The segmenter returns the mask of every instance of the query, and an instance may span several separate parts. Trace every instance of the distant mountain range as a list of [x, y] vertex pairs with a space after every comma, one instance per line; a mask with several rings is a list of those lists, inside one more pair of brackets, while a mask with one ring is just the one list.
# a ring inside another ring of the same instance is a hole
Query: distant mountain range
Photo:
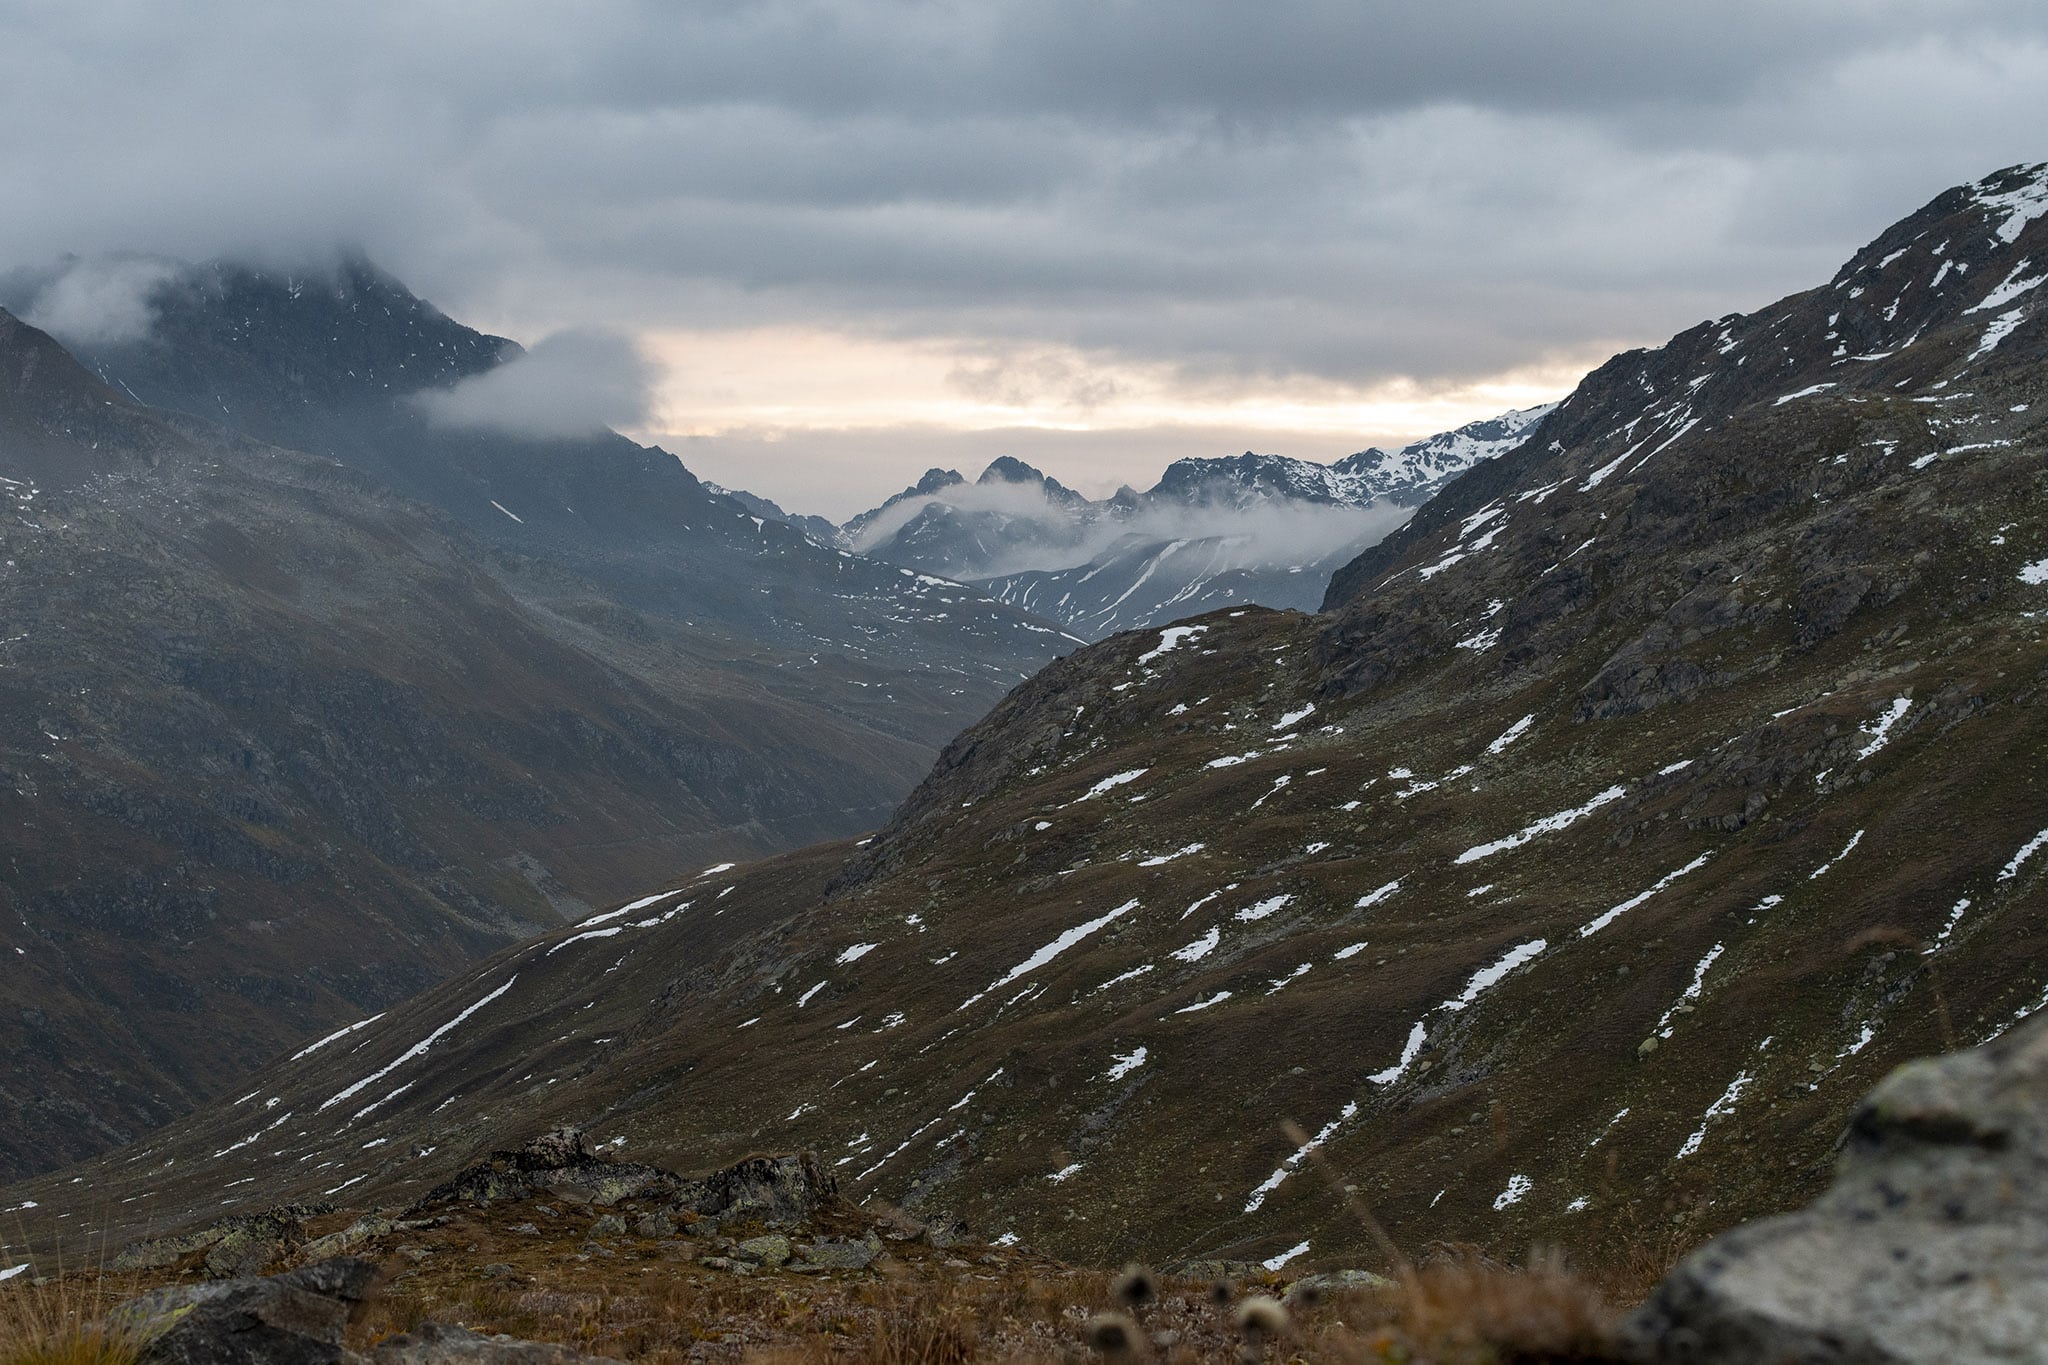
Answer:
[[901, 565], [979, 585], [999, 599], [1056, 619], [1091, 639], [1232, 604], [1313, 610], [1332, 572], [1392, 529], [1449, 479], [1518, 445], [1550, 409], [1538, 407], [1467, 425], [1390, 452], [1370, 448], [1329, 465], [1274, 455], [1179, 459], [1143, 494], [1125, 486], [1108, 500], [1092, 501], [1027, 464], [1007, 457], [992, 462], [972, 484], [955, 470], [931, 469], [914, 485], [829, 532], [812, 521], [804, 527], [812, 537]]
[[[280, 1061], [247, 1089], [127, 1151], [8, 1193], [31, 1239], [92, 1230], [113, 1240], [297, 1198], [399, 1208], [475, 1158], [571, 1120], [664, 1167], [708, 1170], [746, 1151], [811, 1149], [852, 1195], [1100, 1265], [1126, 1258], [1308, 1269], [1387, 1265], [1354, 1214], [1356, 1194], [1400, 1248], [1561, 1246], [1579, 1266], [1613, 1266], [1808, 1198], [1828, 1180], [1854, 1099], [1901, 1059], [1987, 1040], [2048, 1006], [2048, 727], [2040, 723], [2048, 656], [2048, 516], [2039, 493], [2048, 432], [2048, 166], [2024, 166], [1948, 191], [1865, 246], [1827, 283], [1605, 363], [1507, 454], [1473, 467], [1334, 578], [1320, 616], [1235, 607], [1081, 648], [1022, 684], [954, 743], [875, 837], [649, 883], [640, 894]], [[1977, 1143], [1933, 1098], [1916, 1141]]]

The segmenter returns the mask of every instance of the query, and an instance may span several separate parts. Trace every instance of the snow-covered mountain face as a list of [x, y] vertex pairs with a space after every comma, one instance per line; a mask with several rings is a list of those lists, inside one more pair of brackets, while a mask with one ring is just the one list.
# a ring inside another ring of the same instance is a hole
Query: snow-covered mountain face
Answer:
[[981, 585], [1000, 600], [1052, 617], [1091, 639], [1217, 606], [1247, 603], [1312, 610], [1332, 571], [1394, 528], [1445, 482], [1523, 442], [1550, 409], [1540, 407], [1509, 413], [1388, 452], [1370, 448], [1330, 465], [1250, 452], [1227, 458], [1187, 458], [1174, 462], [1145, 494], [1125, 488], [1109, 500], [1091, 501], [1017, 460], [999, 460], [971, 484], [953, 471], [938, 470], [842, 528], [842, 542], [879, 558]]
[[1352, 1184], [1400, 1247], [1469, 1242], [1508, 1257], [1539, 1241], [1597, 1268], [1640, 1248], [1645, 1209], [1676, 1244], [1808, 1199], [1825, 1183], [1855, 1098], [1903, 1059], [1993, 1038], [2048, 1003], [2048, 727], [2041, 708], [2048, 605], [2048, 166], [1954, 190], [1884, 235], [1827, 285], [1603, 365], [1517, 451], [1472, 471], [1347, 571], [1317, 618], [1239, 607], [1082, 648], [1021, 686], [955, 744], [876, 837], [674, 879], [273, 1067], [243, 1101], [204, 1112], [138, 1149], [10, 1193], [32, 1238], [92, 1224], [116, 1239], [298, 1197], [391, 1207], [555, 1122], [597, 1119], [644, 1161], [702, 1170], [749, 1150], [816, 1150], [851, 1192], [1095, 1263], [1223, 1257], [1316, 1269], [1381, 1263], [1331, 1183]]

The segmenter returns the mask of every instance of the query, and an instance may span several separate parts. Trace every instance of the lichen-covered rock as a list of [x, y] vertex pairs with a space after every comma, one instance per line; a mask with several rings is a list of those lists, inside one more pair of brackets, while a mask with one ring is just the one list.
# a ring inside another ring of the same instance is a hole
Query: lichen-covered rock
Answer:
[[700, 1179], [683, 1182], [676, 1207], [703, 1216], [725, 1219], [750, 1218], [772, 1225], [792, 1225], [806, 1220], [837, 1193], [837, 1181], [810, 1151], [791, 1154], [752, 1157]]
[[880, 1255], [882, 1248], [878, 1236], [871, 1230], [864, 1240], [822, 1238], [801, 1248], [801, 1255], [806, 1268], [827, 1269], [866, 1269]]
[[777, 1234], [770, 1234], [741, 1241], [733, 1247], [733, 1257], [741, 1259], [776, 1268], [788, 1261], [793, 1253], [792, 1244], [788, 1238]]
[[1335, 1271], [1304, 1275], [1291, 1283], [1283, 1296], [1283, 1302], [1291, 1306], [1326, 1294], [1357, 1291], [1375, 1291], [1396, 1288], [1396, 1282], [1384, 1276], [1358, 1269], [1344, 1269]]
[[416, 1209], [452, 1202], [485, 1202], [529, 1198], [545, 1193], [587, 1205], [608, 1206], [629, 1198], [675, 1191], [682, 1183], [677, 1176], [653, 1166], [614, 1161], [589, 1150], [580, 1129], [556, 1128], [515, 1150], [498, 1151], [431, 1190], [415, 1205]]
[[122, 1306], [112, 1317], [149, 1339], [140, 1358], [144, 1365], [356, 1365], [362, 1358], [341, 1345], [348, 1321], [375, 1281], [375, 1267], [367, 1261], [344, 1256], [265, 1279], [249, 1279], [204, 1286], [176, 1286]]
[[2048, 1105], [2048, 1020], [2043, 1018], [1981, 1048], [1903, 1066], [1872, 1091], [1854, 1117], [1833, 1187], [1805, 1210], [1744, 1225], [1709, 1243], [1674, 1268], [1628, 1325], [1627, 1337], [1639, 1358], [1662, 1365], [1713, 1365], [1763, 1361], [1805, 1365], [1941, 1362], [1952, 1365], [2048, 1359]]
[[109, 1268], [120, 1272], [168, 1267], [195, 1253], [204, 1251], [203, 1270], [209, 1278], [219, 1280], [246, 1278], [259, 1274], [302, 1241], [302, 1219], [333, 1211], [330, 1204], [291, 1204], [255, 1213], [227, 1216], [195, 1231], [138, 1240], [125, 1246], [113, 1259]]

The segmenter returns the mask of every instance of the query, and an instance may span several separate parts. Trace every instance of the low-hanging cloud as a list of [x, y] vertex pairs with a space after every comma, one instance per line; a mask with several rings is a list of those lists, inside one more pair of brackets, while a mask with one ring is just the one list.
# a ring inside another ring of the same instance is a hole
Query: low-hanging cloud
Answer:
[[537, 439], [585, 436], [610, 428], [643, 425], [650, 415], [657, 370], [632, 338], [613, 332], [581, 328], [554, 333], [490, 371], [465, 379], [451, 388], [422, 394], [416, 400], [436, 425], [480, 429]]
[[156, 319], [150, 296], [175, 273], [175, 267], [165, 262], [141, 258], [70, 259], [42, 281], [33, 293], [34, 302], [24, 319], [70, 345], [103, 346], [140, 341], [149, 335]]
[[1190, 505], [1167, 498], [1144, 497], [1135, 509], [1121, 514], [1100, 503], [1081, 511], [1052, 501], [1040, 484], [995, 480], [953, 486], [935, 494], [903, 499], [864, 525], [853, 548], [873, 551], [934, 504], [971, 516], [995, 514], [1005, 533], [982, 560], [950, 567], [958, 577], [982, 581], [1026, 572], [1064, 570], [1088, 564], [1129, 545], [1173, 542], [1204, 543], [1212, 546], [1211, 570], [1314, 566], [1373, 544], [1406, 521], [1413, 509], [1387, 505], [1353, 507], [1270, 499], [1239, 507], [1218, 503]]

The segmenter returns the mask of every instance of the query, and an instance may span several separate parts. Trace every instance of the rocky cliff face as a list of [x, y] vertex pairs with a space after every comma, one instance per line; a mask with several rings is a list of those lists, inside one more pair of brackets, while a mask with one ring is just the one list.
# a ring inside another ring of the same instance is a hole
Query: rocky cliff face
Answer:
[[[1603, 366], [1516, 451], [1467, 475], [1351, 570], [1324, 617], [1241, 608], [1110, 639], [1043, 669], [956, 741], [878, 835], [670, 884], [428, 994], [267, 1074], [258, 1090], [91, 1171], [121, 1227], [218, 1211], [231, 1180], [278, 1198], [343, 1189], [379, 1202], [412, 1197], [518, 1121], [597, 1116], [647, 1160], [703, 1168], [741, 1147], [814, 1147], [849, 1189], [1083, 1258], [1240, 1259], [1296, 1268], [1376, 1261], [1327, 1177], [1364, 1199], [1399, 1243], [1562, 1244], [1589, 1261], [1650, 1241], [1687, 1240], [1818, 1195], [1856, 1097], [1899, 1059], [1983, 1041], [2042, 1007], [2048, 799], [2040, 789], [2048, 533], [2039, 498], [2048, 343], [2033, 260], [2048, 259], [2048, 168], [1959, 188], [1880, 238], [1827, 286]], [[54, 1180], [13, 1195], [55, 1207]]]

